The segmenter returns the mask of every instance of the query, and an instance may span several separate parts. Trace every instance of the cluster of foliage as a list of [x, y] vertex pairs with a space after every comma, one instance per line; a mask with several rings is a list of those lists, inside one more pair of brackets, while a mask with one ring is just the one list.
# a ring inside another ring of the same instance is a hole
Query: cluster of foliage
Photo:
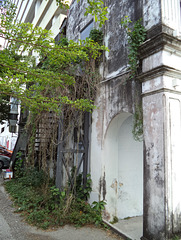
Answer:
[[[30, 23], [21, 23], [16, 20], [16, 6], [9, 0], [4, 0], [0, 6], [0, 35], [6, 42], [6, 48], [0, 52], [0, 94], [17, 98], [21, 103], [22, 108], [30, 110], [26, 128], [29, 138], [27, 153], [26, 163], [23, 162], [20, 155], [14, 169], [16, 178], [6, 185], [8, 190], [11, 194], [19, 208], [26, 216], [28, 221], [34, 223], [38, 226], [44, 228], [55, 225], [62, 225], [68, 223], [74, 223], [78, 225], [82, 225], [88, 223], [102, 224], [101, 210], [104, 205], [103, 203], [95, 204], [91, 207], [86, 201], [91, 190], [91, 180], [88, 176], [86, 186], [82, 187], [82, 176], [74, 174], [73, 178], [75, 181], [73, 185], [68, 184], [66, 190], [60, 193], [49, 181], [49, 167], [53, 160], [56, 167], [57, 130], [58, 126], [58, 121], [62, 115], [65, 120], [64, 126], [66, 138], [69, 142], [73, 128], [82, 126], [82, 118], [78, 118], [77, 115], [82, 116], [82, 111], [90, 111], [95, 108], [93, 103], [96, 91], [96, 86], [99, 78], [95, 69], [95, 60], [101, 55], [103, 50], [107, 50], [102, 44], [100, 40], [101, 33], [97, 31], [99, 38], [89, 39], [82, 41], [75, 42], [71, 40], [63, 39], [57, 44], [51, 36], [51, 32], [39, 27], [35, 27]], [[104, 15], [106, 10], [102, 5], [102, 1], [97, 1], [96, 5], [90, 0], [87, 10], [87, 14], [92, 12], [96, 19], [100, 21], [100, 26], [106, 20]], [[20, 167], [24, 164], [33, 167], [36, 163], [41, 171], [36, 171], [30, 168], [21, 171]], [[65, 1], [57, 0], [57, 4], [62, 8], [68, 8], [68, 4]], [[38, 152], [35, 149], [35, 142], [38, 138], [40, 142]], [[66, 169], [69, 169], [69, 161], [70, 157], [68, 157]], [[96, 10], [96, 6], [100, 10]], [[42, 129], [45, 124], [46, 127]]]
[[101, 30], [97, 29], [93, 29], [90, 31], [89, 38], [91, 39], [95, 42], [96, 42], [100, 45], [104, 44], [103, 43], [103, 32]]
[[22, 169], [21, 174], [19, 170], [17, 177], [5, 183], [5, 187], [12, 197], [12, 198], [17, 209], [16, 211], [21, 213], [25, 218], [28, 222], [40, 228], [46, 229], [48, 228], [62, 226], [66, 224], [73, 224], [78, 227], [88, 224], [94, 224], [97, 226], [104, 226], [102, 219], [101, 212], [104, 208], [105, 203], [103, 201], [99, 202], [95, 202], [91, 205], [87, 203], [86, 199], [87, 195], [81, 189], [81, 184], [77, 186], [78, 192], [77, 196], [76, 194], [67, 196], [66, 190], [61, 192], [54, 186], [52, 182], [49, 178], [46, 173], [41, 170], [39, 171], [33, 168]]
[[58, 6], [63, 9], [64, 8], [65, 9], [69, 9], [69, 1], [67, 0], [68, 1], [64, 0], [56, 0]]

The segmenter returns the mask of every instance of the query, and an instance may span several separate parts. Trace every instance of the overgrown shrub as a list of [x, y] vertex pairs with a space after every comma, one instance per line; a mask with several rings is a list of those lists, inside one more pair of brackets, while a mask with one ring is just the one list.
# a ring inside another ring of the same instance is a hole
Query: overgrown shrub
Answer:
[[29, 168], [24, 171], [23, 177], [18, 178], [10, 180], [12, 181], [5, 182], [5, 187], [12, 197], [14, 204], [17, 208], [16, 212], [21, 212], [24, 216], [27, 221], [32, 224], [40, 228], [46, 229], [52, 227], [56, 227], [64, 225], [68, 223], [77, 226], [81, 226], [87, 224], [94, 224], [97, 226], [104, 226], [102, 219], [101, 212], [105, 203], [101, 202], [97, 203], [95, 202], [93, 207], [84, 200], [80, 199], [78, 196], [84, 197], [80, 192], [80, 187], [79, 189], [79, 193], [77, 197], [71, 193], [67, 196], [66, 191], [59, 192], [59, 190], [50, 182], [45, 173], [34, 168]]

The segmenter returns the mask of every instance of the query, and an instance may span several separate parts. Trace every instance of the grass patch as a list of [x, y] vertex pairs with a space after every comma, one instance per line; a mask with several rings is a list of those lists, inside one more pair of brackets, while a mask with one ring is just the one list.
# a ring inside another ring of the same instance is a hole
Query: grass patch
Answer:
[[80, 198], [71, 193], [67, 194], [66, 191], [61, 192], [56, 188], [43, 171], [38, 171], [34, 168], [31, 168], [24, 171], [20, 178], [13, 179], [5, 183], [5, 188], [11, 196], [13, 201], [16, 208], [16, 212], [20, 212], [25, 218], [27, 222], [40, 228], [45, 229], [53, 227], [57, 227], [62, 226], [66, 224], [73, 224], [77, 227], [82, 226], [88, 224], [93, 224], [97, 226], [105, 226], [102, 220], [101, 212], [103, 208], [104, 204], [103, 202], [96, 203], [95, 201], [93, 206], [89, 205], [86, 200]]

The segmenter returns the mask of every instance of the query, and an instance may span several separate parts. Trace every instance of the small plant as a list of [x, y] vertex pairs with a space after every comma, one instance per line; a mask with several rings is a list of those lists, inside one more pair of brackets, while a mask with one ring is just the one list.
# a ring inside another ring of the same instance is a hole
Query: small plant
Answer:
[[16, 160], [14, 168], [15, 173], [15, 177], [17, 178], [22, 176], [23, 174], [23, 163], [22, 152], [18, 152], [16, 155]]
[[114, 216], [112, 221], [109, 223], [114, 224], [118, 222], [118, 218], [115, 216]]
[[50, 187], [50, 190], [52, 194], [52, 196], [60, 196], [60, 190], [54, 186]]
[[94, 209], [99, 212], [102, 212], [105, 208], [106, 203], [103, 201], [95, 202], [97, 201], [95, 201], [91, 204], [93, 205], [93, 209]]
[[91, 190], [92, 192], [92, 188], [91, 186], [92, 182], [90, 174], [87, 174], [86, 184], [85, 187], [82, 185], [82, 174], [79, 174], [79, 176], [77, 176], [76, 191], [76, 196], [81, 199], [83, 200], [87, 200], [89, 198], [90, 194]]
[[[86, 182], [84, 187], [83, 180], [83, 174], [81, 173], [76, 176], [75, 177], [76, 173], [76, 167], [74, 166], [71, 170], [71, 177], [74, 183], [74, 185], [73, 185], [71, 190], [73, 190], [73, 192], [76, 198], [78, 198], [82, 200], [87, 200], [89, 198], [90, 194], [90, 193], [92, 190], [91, 183], [92, 185], [91, 175], [89, 174], [87, 174], [86, 178]], [[71, 186], [71, 184], [69, 181], [69, 186]]]
[[103, 201], [101, 201], [97, 202], [95, 201], [92, 203], [93, 207], [92, 208], [99, 214], [96, 216], [95, 223], [96, 225], [100, 225], [102, 222], [102, 212], [105, 208], [106, 203]]

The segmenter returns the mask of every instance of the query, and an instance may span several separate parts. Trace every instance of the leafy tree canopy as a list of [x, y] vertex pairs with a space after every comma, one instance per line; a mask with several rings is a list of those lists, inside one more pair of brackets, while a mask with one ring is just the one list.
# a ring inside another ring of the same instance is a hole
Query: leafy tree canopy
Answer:
[[[57, 44], [55, 42], [51, 35], [51, 32], [39, 27], [35, 27], [30, 23], [21, 23], [15, 20], [16, 9], [10, 0], [1, 1], [0, 8], [0, 36], [6, 40], [6, 48], [0, 52], [0, 94], [16, 97], [20, 100], [22, 105], [28, 106], [31, 111], [38, 112], [45, 110], [58, 112], [60, 104], [67, 104], [79, 109], [89, 111], [94, 108], [93, 102], [88, 98], [82, 98], [72, 99], [73, 86], [75, 85], [77, 72], [74, 66], [79, 66], [81, 62], [85, 63], [88, 62], [92, 59], [96, 59], [101, 54], [101, 50], [106, 50], [105, 46], [102, 46], [90, 39], [76, 42], [72, 41], [68, 41]], [[58, 1], [61, 7], [68, 7], [61, 2], [63, 1]], [[94, 16], [97, 12], [93, 11]], [[103, 7], [100, 4], [98, 8]], [[39, 63], [37, 66], [37, 58]], [[94, 5], [94, 10], [97, 7]], [[88, 12], [91, 12], [90, 7]], [[34, 58], [35, 55], [39, 57]]]

